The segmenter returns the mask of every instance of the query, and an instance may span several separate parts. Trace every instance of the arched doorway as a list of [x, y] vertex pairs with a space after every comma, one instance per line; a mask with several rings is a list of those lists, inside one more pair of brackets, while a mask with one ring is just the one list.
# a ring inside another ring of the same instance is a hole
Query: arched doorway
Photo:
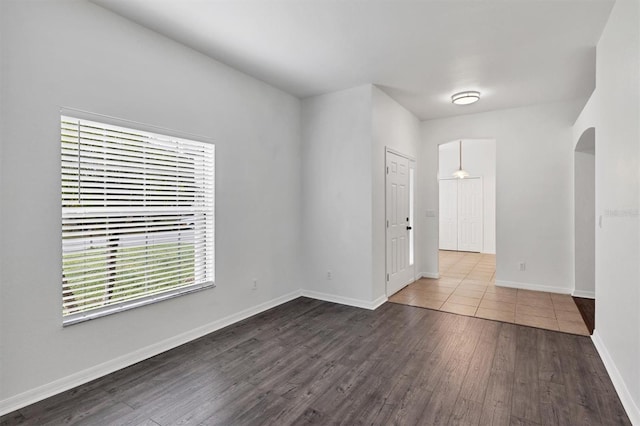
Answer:
[[[574, 296], [582, 298], [595, 299], [595, 241], [596, 223], [595, 200], [595, 128], [591, 127], [584, 131], [575, 147], [574, 156], [574, 206], [575, 279]], [[593, 325], [586, 324], [591, 328]]]

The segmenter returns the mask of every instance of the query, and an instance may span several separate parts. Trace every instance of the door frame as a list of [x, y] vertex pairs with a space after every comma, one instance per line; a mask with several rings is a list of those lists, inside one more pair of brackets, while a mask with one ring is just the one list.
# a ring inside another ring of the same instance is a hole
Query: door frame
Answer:
[[[385, 178], [385, 220], [384, 224], [385, 234], [385, 291], [387, 298], [415, 280], [416, 276], [415, 267], [415, 234], [416, 236], [415, 227], [416, 191], [417, 181], [417, 162], [415, 158], [385, 145], [385, 158], [383, 171]], [[413, 247], [409, 248], [413, 255], [413, 263], [409, 265], [412, 269], [411, 280], [402, 284], [402, 286], [394, 291], [390, 291], [389, 284], [389, 233], [387, 224], [389, 220], [388, 213], [388, 175], [386, 170], [388, 158], [388, 154], [393, 154], [404, 158], [409, 161], [409, 173], [413, 169], [413, 188], [409, 183], [409, 200], [413, 199], [413, 211], [411, 208], [411, 201], [409, 201], [409, 214], [411, 230], [413, 238], [409, 238], [410, 244], [413, 243]]]

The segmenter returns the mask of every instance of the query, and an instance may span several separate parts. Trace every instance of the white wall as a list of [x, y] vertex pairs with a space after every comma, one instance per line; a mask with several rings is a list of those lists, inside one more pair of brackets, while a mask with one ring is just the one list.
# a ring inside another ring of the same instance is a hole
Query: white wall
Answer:
[[3, 125], [5, 114], [5, 103], [3, 99], [2, 87], [5, 85], [4, 64], [5, 59], [3, 54], [5, 41], [4, 40], [3, 20], [4, 10], [0, 2], [0, 401], [2, 401], [2, 389], [4, 381], [4, 372], [2, 367], [5, 363], [4, 356], [4, 350], [2, 324], [6, 322], [2, 315], [3, 295], [3, 281], [2, 264], [4, 263], [1, 257], [2, 253], [3, 229], [1, 225], [3, 222], [3, 208], [1, 203], [2, 199], [3, 154], [4, 139], [3, 138], [4, 132]]
[[[302, 179], [303, 197], [302, 222], [304, 289], [325, 298], [346, 299], [368, 302], [372, 300], [372, 221], [371, 208], [372, 202], [371, 179], [372, 158], [371, 143], [372, 121], [371, 112], [372, 92], [370, 84], [360, 87], [304, 99], [302, 103]], [[326, 276], [330, 270], [332, 275], [331, 280]]]
[[[505, 284], [569, 291], [573, 284], [572, 152], [570, 123], [580, 102], [543, 105], [429, 121], [420, 124], [420, 146], [410, 141], [417, 136], [417, 119], [372, 85], [305, 100], [301, 117], [301, 101], [84, 1], [31, 2], [0, 0], [0, 238], [0, 409], [66, 385], [118, 368], [166, 348], [164, 344], [206, 333], [220, 321], [296, 294], [303, 277], [310, 290], [371, 302], [384, 293], [384, 281], [380, 281], [383, 204], [383, 145], [418, 157], [417, 271], [437, 272], [437, 217], [425, 217], [426, 210], [437, 210], [437, 144], [465, 137], [497, 139], [497, 280]], [[59, 107], [67, 106], [212, 137], [217, 147], [217, 288], [62, 329], [60, 299]], [[638, 206], [639, 170], [638, 4], [631, 0], [618, 0], [598, 47], [597, 89], [585, 114], [597, 121], [596, 208], [605, 219], [596, 239], [597, 342], [632, 420], [640, 422], [637, 407], [640, 403], [640, 286]], [[516, 271], [519, 260], [527, 261], [527, 272]], [[259, 279], [259, 290], [251, 291], [252, 278]], [[330, 268], [334, 280], [325, 280]]]
[[[0, 411], [7, 410], [109, 372], [207, 332], [230, 320], [299, 294], [299, 288], [370, 307], [384, 299], [384, 215], [384, 145], [417, 157], [419, 123], [416, 117], [372, 85], [305, 100], [303, 109], [299, 100], [89, 3], [64, 1], [53, 2], [0, 1], [2, 55], [0, 107], [2, 111], [0, 181], [12, 183], [1, 187], [0, 318]], [[62, 329], [60, 307], [59, 108], [65, 106], [205, 136], [216, 141], [217, 165], [217, 260], [217, 288]], [[258, 291], [251, 291], [253, 278], [258, 278]], [[326, 280], [326, 271], [332, 270], [333, 280]]]
[[[574, 201], [575, 221], [574, 227], [575, 231], [575, 288], [573, 294], [579, 297], [595, 298], [595, 228], [596, 224], [595, 215], [595, 154], [591, 152], [583, 152], [576, 150], [574, 155], [575, 185]], [[589, 134], [595, 134], [592, 130]]]
[[[438, 239], [438, 218], [428, 217], [422, 212], [438, 209], [437, 177], [439, 144], [464, 138], [479, 139], [496, 139], [496, 247], [497, 259], [496, 282], [501, 285], [569, 293], [573, 288], [573, 220], [571, 207], [573, 202], [573, 152], [571, 126], [584, 102], [577, 101], [541, 105], [426, 121], [422, 123], [422, 143], [419, 159], [421, 166], [420, 180], [424, 199], [421, 205], [422, 211], [417, 217], [424, 221], [421, 233], [423, 270], [431, 272], [437, 271]], [[519, 261], [526, 261], [526, 271], [518, 271]]]
[[[208, 332], [215, 321], [250, 310], [275, 299], [288, 296], [299, 289], [300, 215], [301, 194], [300, 173], [300, 101], [293, 97], [119, 17], [89, 2], [32, 2], [4, 0], [0, 2], [1, 56], [0, 106], [2, 113], [1, 204], [0, 349], [0, 411], [51, 392], [144, 358], [151, 352], [167, 349], [163, 342], [184, 340]], [[217, 164], [216, 201], [217, 288], [68, 327], [61, 328], [61, 243], [59, 109], [62, 105], [211, 137], [216, 143]], [[252, 278], [259, 279], [258, 291], [251, 291]]]
[[[385, 147], [391, 148], [416, 158], [419, 135], [419, 120], [380, 89], [369, 84], [355, 88], [304, 99], [302, 105], [303, 151], [303, 215], [304, 291], [311, 296], [372, 308], [385, 299], [386, 286], [385, 215]], [[327, 279], [327, 271], [332, 272], [332, 280]]]
[[587, 128], [595, 127], [596, 158], [595, 156], [596, 214], [602, 217], [602, 226], [596, 225], [596, 252], [595, 271], [596, 311], [594, 341], [633, 424], [640, 424], [640, 307], [640, 230], [638, 213], [640, 194], [640, 131], [638, 118], [640, 114], [640, 21], [638, 1], [618, 0], [615, 4], [597, 47], [596, 89], [574, 126], [574, 144]]
[[[494, 140], [482, 140], [462, 139], [463, 146], [462, 150], [463, 154], [462, 160], [463, 168], [473, 177], [482, 177], [483, 194], [483, 236], [482, 253], [495, 254], [496, 221], [495, 216], [495, 195], [496, 145]], [[459, 164], [459, 140], [439, 145], [439, 153], [438, 174], [439, 178], [451, 178], [454, 171], [458, 170]]]
[[[420, 137], [420, 122], [418, 118], [399, 104], [380, 89], [373, 86], [372, 119], [373, 130], [372, 135], [372, 192], [373, 209], [372, 213], [373, 221], [373, 295], [375, 299], [386, 295], [386, 253], [385, 249], [386, 235], [385, 221], [386, 217], [386, 195], [385, 152], [387, 147], [412, 158], [417, 160]], [[419, 259], [418, 244], [414, 243], [415, 259]], [[415, 198], [420, 198], [419, 188], [416, 188]], [[414, 235], [418, 235], [419, 225], [415, 225]], [[420, 174], [420, 167], [416, 165], [416, 176]], [[413, 271], [416, 275], [421, 272], [416, 266]], [[414, 215], [419, 213], [416, 208]]]

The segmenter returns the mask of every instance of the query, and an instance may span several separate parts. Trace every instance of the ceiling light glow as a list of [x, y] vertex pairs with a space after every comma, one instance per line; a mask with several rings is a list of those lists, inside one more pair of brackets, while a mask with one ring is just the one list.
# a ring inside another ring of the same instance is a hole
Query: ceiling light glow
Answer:
[[480, 98], [480, 93], [476, 91], [464, 91], [466, 92], [461, 92], [454, 94], [451, 98], [453, 103], [457, 105], [466, 105], [471, 104], [477, 102]]
[[453, 177], [460, 179], [463, 179], [469, 176], [469, 173], [464, 170], [458, 170], [453, 173]]

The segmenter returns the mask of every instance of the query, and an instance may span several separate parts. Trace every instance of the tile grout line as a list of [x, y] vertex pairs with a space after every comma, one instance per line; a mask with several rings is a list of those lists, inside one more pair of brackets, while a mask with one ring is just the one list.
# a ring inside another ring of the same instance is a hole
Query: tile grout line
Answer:
[[[412, 294], [407, 288], [408, 304], [447, 312], [456, 313], [473, 308], [473, 313], [460, 314], [483, 319], [478, 314], [482, 304], [486, 301], [491, 301], [495, 305], [512, 304], [512, 302], [500, 300], [498, 298], [486, 299], [490, 286], [495, 285], [495, 262], [487, 261], [491, 255], [478, 255], [467, 253], [462, 253], [458, 255], [448, 254], [441, 254], [442, 272], [442, 278], [454, 286], [439, 286], [436, 292], [439, 296], [434, 299], [430, 299], [429, 295]], [[550, 292], [530, 292], [515, 288], [515, 300], [513, 304], [512, 320], [496, 320], [508, 323], [536, 327], [556, 331], [563, 331], [560, 327], [561, 322], [558, 312], [562, 310]], [[511, 314], [511, 310], [498, 309], [493, 308], [482, 308], [495, 314], [485, 319], [491, 319]], [[542, 297], [551, 303], [528, 303], [521, 297], [528, 294]], [[517, 318], [523, 307], [527, 307], [529, 313], [521, 315], [531, 319], [536, 325], [529, 325], [532, 321], [519, 323]], [[441, 309], [448, 303], [454, 305], [458, 305], [465, 308], [457, 311], [448, 311]], [[463, 284], [473, 284], [482, 285], [482, 290], [478, 292], [478, 288], [462, 288]], [[463, 297], [470, 300], [462, 303], [454, 302], [452, 296]], [[573, 331], [564, 331], [573, 334], [584, 334], [589, 331], [584, 324], [585, 331], [581, 332]], [[486, 269], [492, 269], [491, 278], [486, 279]], [[580, 315], [577, 321], [572, 321], [582, 325], [584, 321]], [[480, 293], [480, 297], [476, 294], [460, 294], [466, 291]], [[549, 315], [542, 314], [537, 309], [548, 311]], [[572, 323], [571, 319], [563, 320], [563, 323]], [[541, 322], [550, 325], [546, 327], [539, 326]], [[429, 287], [416, 286], [416, 290]], [[495, 290], [491, 294], [498, 294]], [[437, 284], [440, 280], [434, 280]], [[444, 300], [438, 300], [443, 296]], [[427, 283], [431, 280], [425, 279]]]

